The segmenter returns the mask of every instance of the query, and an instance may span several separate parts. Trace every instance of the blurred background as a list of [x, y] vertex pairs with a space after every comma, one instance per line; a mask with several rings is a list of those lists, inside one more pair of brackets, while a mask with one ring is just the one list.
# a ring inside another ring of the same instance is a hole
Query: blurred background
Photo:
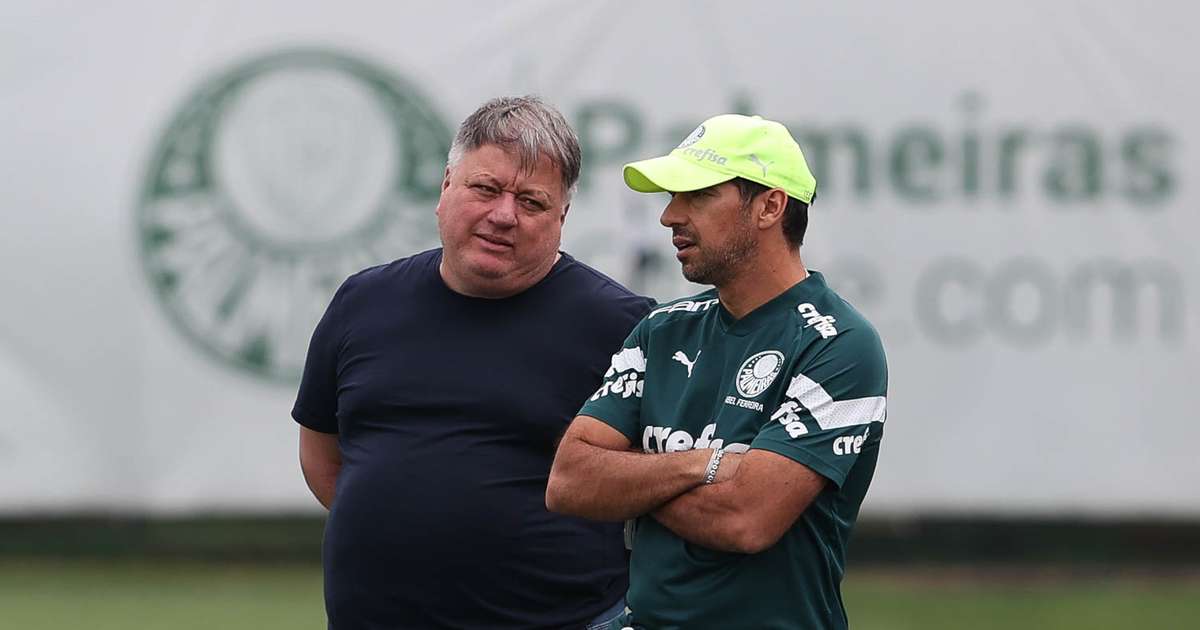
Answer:
[[891, 378], [887, 440], [853, 541], [845, 592], [854, 628], [1193, 628], [1200, 613], [1200, 420], [1193, 391], [1200, 369], [1198, 165], [1197, 8], [1193, 3], [1051, 2], [506, 2], [33, 2], [18, 0], [0, 9], [0, 628], [324, 628], [319, 550], [323, 514], [300, 478], [290, 409], [310, 332], [339, 282], [355, 270], [437, 245], [433, 208], [450, 138], [460, 120], [493, 95], [537, 93], [559, 107], [576, 127], [585, 151], [584, 177], [565, 226], [565, 251], [661, 301], [699, 290], [681, 279], [667, 232], [656, 223], [664, 198], [628, 192], [620, 179], [624, 162], [668, 151], [705, 117], [730, 111], [785, 121], [804, 149], [820, 183], [803, 257], [878, 326], [888, 350]]

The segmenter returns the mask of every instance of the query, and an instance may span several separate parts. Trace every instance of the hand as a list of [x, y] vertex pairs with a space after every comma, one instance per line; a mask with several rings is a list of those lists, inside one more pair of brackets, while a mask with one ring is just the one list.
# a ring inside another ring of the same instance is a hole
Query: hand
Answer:
[[722, 457], [713, 483], [718, 483], [730, 480], [735, 474], [739, 466], [744, 454], [740, 453], [725, 452]]

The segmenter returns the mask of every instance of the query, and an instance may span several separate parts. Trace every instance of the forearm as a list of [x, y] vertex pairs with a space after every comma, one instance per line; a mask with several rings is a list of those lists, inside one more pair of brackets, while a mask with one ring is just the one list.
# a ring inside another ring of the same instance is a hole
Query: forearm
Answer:
[[658, 522], [689, 542], [713, 549], [751, 554], [763, 551], [774, 545], [796, 521], [827, 484], [827, 479], [805, 466], [775, 453], [764, 450], [752, 450], [745, 458], [733, 461], [738, 465], [727, 471], [723, 461], [717, 473], [718, 480], [728, 474], [728, 481], [693, 489], [658, 508], [651, 514]]
[[304, 470], [304, 478], [311, 492], [321, 505], [329, 510], [334, 499], [337, 478], [340, 468], [340, 464], [336, 467], [324, 467], [320, 472]]
[[316, 499], [327, 509], [332, 505], [335, 494], [336, 482], [342, 466], [342, 462], [336, 434], [322, 433], [300, 426], [299, 457], [301, 470], [306, 483]]
[[653, 511], [652, 515], [658, 522], [689, 542], [715, 550], [745, 553], [758, 552], [755, 532], [747, 527], [748, 520], [737, 500], [737, 483], [728, 482], [698, 487], [672, 499]]
[[547, 507], [553, 511], [598, 520], [622, 520], [645, 514], [666, 502], [702, 484], [711, 453], [708, 449], [660, 454], [649, 454], [605, 449], [568, 436], [560, 447], [552, 469], [546, 497]]

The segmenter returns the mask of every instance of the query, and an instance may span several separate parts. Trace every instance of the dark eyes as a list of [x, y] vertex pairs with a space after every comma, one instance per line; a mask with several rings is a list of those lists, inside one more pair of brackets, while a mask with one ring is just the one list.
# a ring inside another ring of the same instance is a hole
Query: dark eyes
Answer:
[[536, 199], [529, 197], [520, 197], [519, 200], [522, 205], [528, 209], [534, 211], [542, 211], [546, 208], [541, 202]]

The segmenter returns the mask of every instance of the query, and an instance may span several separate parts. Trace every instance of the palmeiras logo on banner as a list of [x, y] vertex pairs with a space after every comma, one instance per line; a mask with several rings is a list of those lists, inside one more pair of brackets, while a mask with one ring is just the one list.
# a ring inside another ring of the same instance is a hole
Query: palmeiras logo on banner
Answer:
[[414, 87], [363, 60], [330, 51], [304, 50], [272, 54], [247, 61], [201, 84], [175, 114], [155, 149], [138, 204], [138, 228], [143, 267], [169, 318], [193, 344], [225, 363], [263, 377], [289, 381], [299, 377], [311, 332], [341, 280], [355, 271], [437, 245], [435, 208], [451, 133]]

